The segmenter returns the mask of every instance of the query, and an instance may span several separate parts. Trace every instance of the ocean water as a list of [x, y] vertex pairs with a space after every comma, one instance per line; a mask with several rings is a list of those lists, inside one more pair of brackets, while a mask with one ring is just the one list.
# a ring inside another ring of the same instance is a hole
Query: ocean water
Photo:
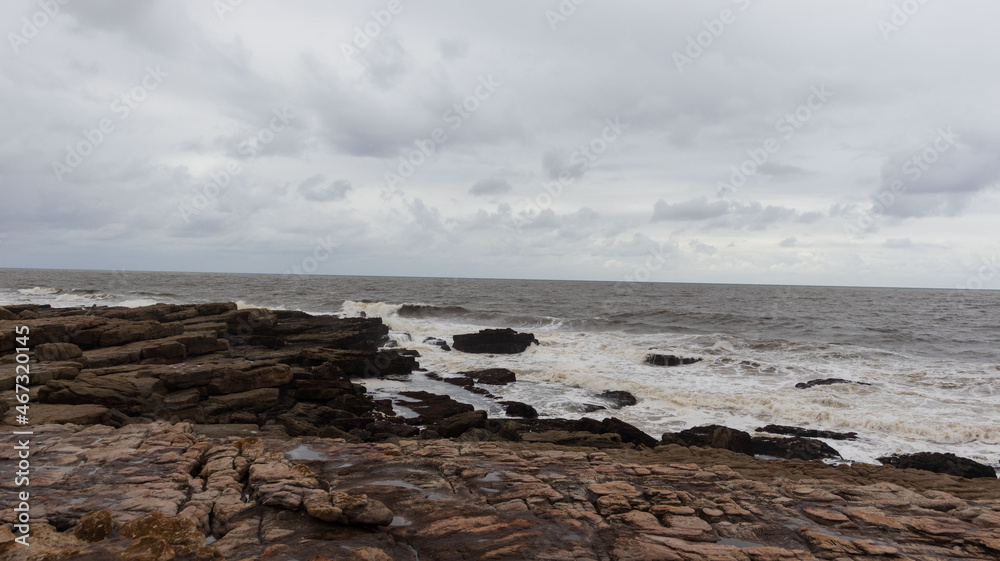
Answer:
[[[750, 431], [770, 423], [859, 433], [858, 441], [827, 441], [849, 461], [874, 462], [879, 455], [923, 451], [951, 452], [997, 467], [1000, 463], [1000, 291], [545, 281], [31, 270], [0, 269], [0, 303], [29, 302], [59, 306], [124, 305], [232, 301], [246, 307], [259, 306], [347, 316], [363, 313], [384, 318], [398, 344], [421, 351], [420, 366], [444, 376], [477, 368], [504, 367], [516, 371], [519, 383], [490, 389], [499, 397], [532, 404], [541, 414], [566, 418], [616, 416], [654, 435], [712, 422]], [[430, 336], [443, 338], [487, 327], [507, 327], [533, 332], [541, 343], [518, 355], [478, 355], [444, 351], [421, 341]], [[490, 407], [480, 397], [415, 373], [410, 380], [363, 381], [373, 392], [388, 395], [406, 387], [435, 388], [480, 407]], [[605, 404], [596, 394], [609, 390], [628, 390], [640, 400], [636, 406], [585, 414], [583, 404]], [[705, 359], [693, 365], [670, 368], [647, 366], [642, 359], [651, 351]], [[831, 376], [870, 384], [795, 388], [795, 383]]]

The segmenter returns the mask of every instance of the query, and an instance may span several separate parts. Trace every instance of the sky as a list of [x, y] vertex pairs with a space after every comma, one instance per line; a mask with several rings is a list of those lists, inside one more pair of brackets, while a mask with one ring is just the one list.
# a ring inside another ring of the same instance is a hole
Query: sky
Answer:
[[509, 0], [498, 2], [383, 0], [349, 2], [233, 0], [5, 0], [0, 6], [0, 107], [0, 267], [876, 286], [1000, 289], [1000, 34], [1000, 4], [986, 0], [741, 0], [689, 1]]

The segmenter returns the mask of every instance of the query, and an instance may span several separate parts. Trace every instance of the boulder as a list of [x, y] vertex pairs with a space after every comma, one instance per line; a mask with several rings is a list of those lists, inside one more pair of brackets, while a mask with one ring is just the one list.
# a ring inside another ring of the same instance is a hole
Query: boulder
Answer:
[[749, 455], [753, 455], [750, 435], [746, 432], [719, 425], [708, 425], [695, 427], [676, 433], [663, 433], [660, 444], [678, 444], [689, 447], [693, 446], [724, 449]]
[[657, 366], [670, 366], [689, 365], [701, 361], [703, 358], [690, 358], [680, 357], [673, 355], [667, 355], [651, 353], [646, 355], [644, 362], [647, 364]]
[[76, 538], [86, 542], [98, 542], [104, 540], [112, 533], [114, 526], [111, 512], [107, 509], [103, 510], [90, 512], [82, 517], [74, 529], [73, 534]]
[[435, 424], [430, 427], [444, 438], [454, 438], [461, 435], [470, 429], [475, 428], [482, 428], [486, 427], [487, 412], [480, 410], [470, 412], [462, 413], [444, 419]]
[[476, 409], [471, 405], [459, 402], [448, 396], [435, 394], [424, 391], [404, 391], [399, 395], [415, 400], [402, 402], [399, 404], [419, 414], [417, 418], [411, 421], [420, 424], [429, 424], [463, 413], [471, 412]]
[[515, 373], [507, 369], [501, 368], [493, 368], [483, 370], [458, 373], [478, 383], [492, 385], [505, 385], [516, 381], [516, 377]]
[[901, 469], [916, 469], [952, 475], [968, 479], [981, 478], [997, 479], [997, 474], [994, 468], [966, 458], [960, 457], [950, 453], [942, 453], [923, 452], [914, 454], [894, 455], [876, 458], [880, 462]]
[[453, 340], [453, 348], [463, 352], [483, 354], [515, 354], [523, 352], [533, 343], [537, 345], [538, 341], [532, 333], [519, 333], [509, 328], [503, 329], [481, 329], [478, 333], [454, 335]]
[[447, 343], [445, 340], [438, 338], [432, 337], [428, 337], [423, 340], [423, 343], [439, 347], [442, 351], [450, 351], [451, 347]]
[[789, 426], [771, 424], [756, 429], [756, 432], [762, 432], [774, 434], [797, 436], [811, 438], [823, 438], [835, 440], [855, 440], [857, 437], [857, 433], [853, 432], [844, 433], [832, 431], [820, 430]]
[[824, 379], [816, 379], [806, 382], [798, 383], [794, 386], [799, 389], [807, 389], [816, 386], [840, 384], [852, 384], [870, 386], [870, 383], [860, 382], [837, 378], [828, 378]]
[[18, 318], [17, 314], [10, 311], [4, 307], [0, 307], [0, 320], [14, 320]]
[[46, 362], [51, 361], [68, 361], [82, 356], [83, 352], [78, 346], [71, 343], [46, 343], [35, 346], [35, 355], [38, 360]]
[[611, 402], [615, 408], [634, 405], [637, 403], [637, 399], [630, 392], [619, 390], [610, 390], [597, 395], [601, 398]]
[[797, 437], [784, 438], [780, 437], [752, 437], [752, 450], [754, 455], [761, 455], [789, 459], [813, 460], [820, 459], [836, 459], [841, 457], [837, 451], [822, 441], [809, 438]]
[[145, 537], [158, 538], [177, 549], [178, 553], [185, 554], [191, 553], [206, 545], [206, 538], [197, 528], [194, 523], [185, 518], [155, 512], [132, 520], [124, 524], [119, 532], [121, 536], [134, 540]]
[[498, 403], [505, 406], [506, 414], [511, 417], [516, 417], [533, 419], [538, 417], [538, 412], [531, 406], [520, 402], [512, 401], [502, 401]]

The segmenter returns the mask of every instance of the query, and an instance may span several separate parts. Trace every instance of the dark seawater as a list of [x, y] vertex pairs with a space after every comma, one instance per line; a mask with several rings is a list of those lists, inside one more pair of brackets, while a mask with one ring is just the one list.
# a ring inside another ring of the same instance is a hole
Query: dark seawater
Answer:
[[[627, 389], [640, 398], [640, 404], [613, 413], [655, 434], [709, 421], [751, 430], [768, 422], [838, 430], [852, 429], [867, 437], [854, 444], [831, 443], [848, 458], [871, 462], [881, 452], [930, 450], [951, 451], [997, 465], [1000, 450], [1000, 291], [454, 279], [81, 271], [0, 270], [0, 303], [31, 302], [62, 306], [129, 305], [222, 301], [327, 314], [354, 315], [362, 312], [383, 317], [403, 344], [420, 349], [422, 366], [444, 373], [494, 365], [511, 367], [525, 383], [504, 390], [504, 397], [529, 402], [546, 414], [579, 415], [579, 406], [604, 389]], [[420, 343], [425, 336], [445, 337], [483, 327], [511, 327], [535, 332], [543, 344], [515, 357], [483, 357], [438, 351]], [[704, 362], [675, 370], [645, 366], [641, 360], [650, 349], [706, 358]], [[820, 377], [840, 377], [875, 384], [797, 390], [794, 383]], [[372, 380], [373, 391], [391, 391]]]

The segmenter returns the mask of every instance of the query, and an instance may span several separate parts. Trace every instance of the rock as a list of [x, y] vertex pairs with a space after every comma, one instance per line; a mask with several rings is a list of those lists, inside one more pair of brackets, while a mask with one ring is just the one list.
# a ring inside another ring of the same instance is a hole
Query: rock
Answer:
[[444, 351], [450, 351], [451, 347], [447, 343], [445, 340], [438, 338], [432, 337], [428, 337], [423, 340], [423, 343], [439, 347]]
[[654, 448], [658, 443], [655, 439], [632, 425], [618, 419], [612, 417], [601, 420], [601, 434], [611, 433], [618, 434], [621, 438], [623, 442], [632, 444], [645, 446], [649, 448]]
[[461, 435], [470, 429], [475, 428], [482, 428], [486, 426], [487, 413], [481, 410], [457, 414], [442, 420], [430, 427], [444, 438], [454, 438]]
[[533, 343], [537, 345], [538, 341], [532, 333], [519, 333], [509, 328], [504, 329], [485, 329], [473, 334], [461, 334], [453, 336], [453, 346], [456, 350], [469, 353], [492, 354], [515, 354], [523, 352]]
[[125, 561], [171, 561], [176, 558], [176, 553], [173, 547], [165, 540], [161, 538], [152, 536], [144, 536], [136, 539], [131, 542], [128, 547], [121, 555], [121, 559]]
[[695, 427], [676, 433], [664, 433], [661, 439], [661, 444], [679, 444], [685, 446], [694, 446], [724, 449], [744, 454], [753, 455], [750, 435], [746, 432], [719, 425], [707, 425], [699, 427]]
[[855, 440], [857, 437], [857, 433], [853, 432], [844, 433], [824, 430], [808, 429], [797, 427], [770, 424], [756, 429], [756, 432], [763, 432], [773, 434], [790, 435], [811, 438], [823, 438], [837, 440]]
[[71, 343], [44, 343], [36, 346], [34, 350], [36, 358], [40, 361], [68, 361], [82, 356], [83, 352], [78, 346]]
[[837, 378], [828, 378], [824, 379], [816, 379], [806, 382], [798, 383], [794, 386], [799, 389], [807, 389], [815, 386], [841, 384], [852, 384], [870, 386], [870, 383], [860, 382]]
[[0, 307], [0, 320], [14, 320], [18, 318], [17, 314], [10, 311], [4, 307]]
[[610, 390], [597, 395], [601, 398], [610, 401], [617, 408], [634, 405], [637, 403], [637, 399], [630, 392], [619, 390]]
[[98, 542], [107, 538], [112, 532], [114, 528], [113, 520], [111, 512], [107, 509], [91, 512], [83, 516], [73, 531], [73, 535], [79, 539], [88, 542]]
[[330, 502], [332, 507], [341, 511], [348, 524], [372, 526], [387, 526], [392, 522], [394, 515], [382, 502], [368, 498], [367, 495], [352, 495], [340, 492], [330, 491]]
[[197, 528], [194, 523], [185, 518], [165, 515], [159, 512], [155, 512], [127, 522], [123, 525], [119, 532], [121, 536], [134, 540], [144, 537], [158, 538], [177, 549], [178, 553], [185, 554], [193, 552], [206, 545], [206, 538]]
[[689, 365], [701, 361], [701, 358], [686, 358], [673, 355], [667, 355], [651, 353], [646, 355], [644, 362], [647, 364], [657, 366], [670, 366]]
[[588, 447], [601, 449], [616, 448], [621, 448], [623, 444], [620, 435], [611, 433], [605, 434], [596, 434], [584, 431], [569, 431], [551, 430], [537, 433], [533, 432], [520, 434], [517, 440], [530, 443], [545, 443], [563, 446]]
[[781, 438], [777, 437], [752, 437], [752, 444], [753, 454], [788, 459], [795, 459], [808, 460], [841, 458], [839, 452], [823, 442], [818, 440], [800, 437]]
[[450, 397], [422, 391], [403, 391], [399, 395], [416, 400], [412, 402], [408, 401], [400, 403], [419, 415], [414, 421], [421, 424], [433, 423], [463, 413], [472, 412], [475, 408], [471, 405], [459, 402]]
[[994, 468], [969, 459], [960, 457], [950, 453], [942, 453], [923, 452], [914, 454], [894, 455], [877, 458], [879, 462], [901, 469], [916, 469], [952, 475], [968, 479], [983, 478], [997, 479], [997, 475]]
[[291, 369], [287, 364], [255, 364], [253, 368], [246, 370], [229, 370], [220, 376], [213, 378], [207, 388], [210, 395], [238, 393], [263, 388], [268, 388], [282, 386], [292, 381], [293, 377]]
[[221, 395], [217, 395], [209, 397], [209, 401], [219, 405], [228, 410], [246, 408], [252, 406], [259, 407], [268, 407], [278, 400], [280, 393], [279, 389], [275, 388], [263, 388], [239, 393]]
[[503, 368], [494, 368], [478, 371], [463, 372], [458, 373], [479, 383], [491, 385], [505, 385], [516, 381], [516, 376], [514, 372]]
[[512, 401], [502, 401], [498, 403], [505, 406], [506, 414], [511, 417], [515, 417], [533, 419], [538, 418], [538, 412], [531, 406], [520, 402]]

